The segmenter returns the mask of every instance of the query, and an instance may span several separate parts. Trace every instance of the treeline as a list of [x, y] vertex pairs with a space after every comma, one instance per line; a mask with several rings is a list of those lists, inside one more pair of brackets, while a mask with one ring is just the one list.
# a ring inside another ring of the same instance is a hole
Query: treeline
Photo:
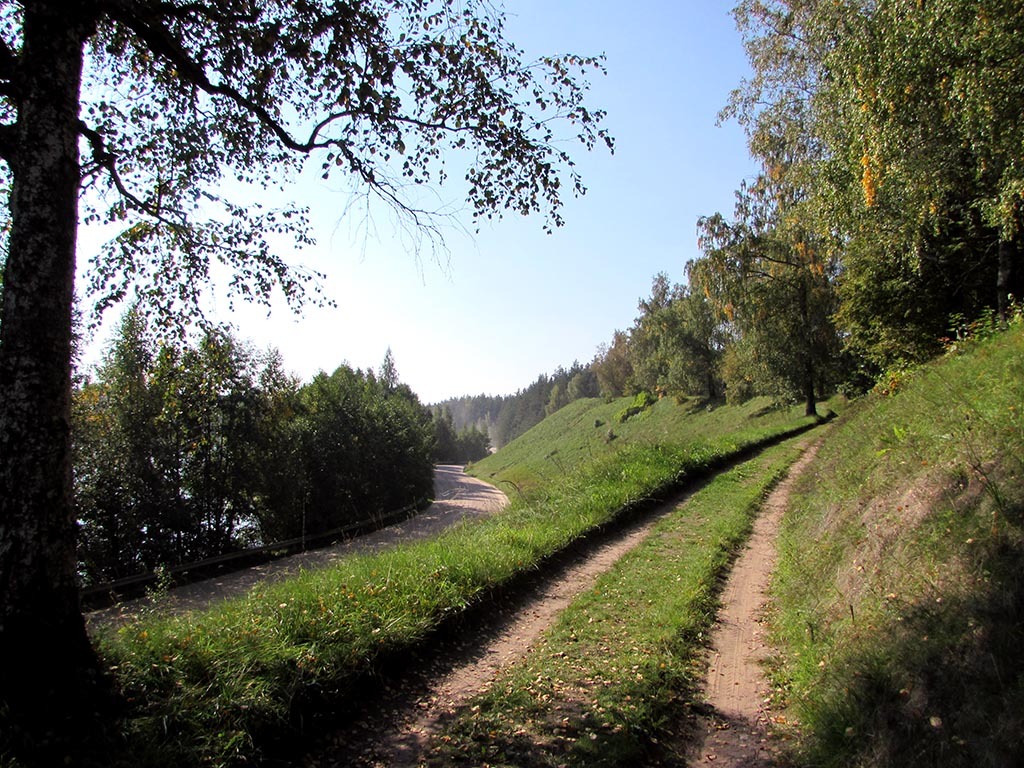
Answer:
[[76, 387], [73, 400], [74, 490], [80, 529], [80, 572], [85, 583], [99, 582], [250, 547], [324, 532], [410, 505], [432, 496], [434, 428], [431, 415], [407, 386], [399, 382], [390, 350], [378, 374], [342, 366], [330, 375], [321, 373], [306, 385], [285, 373], [279, 353], [257, 354], [224, 331], [210, 331], [192, 347], [154, 343], [142, 312], [129, 310], [95, 375]]
[[487, 434], [494, 448], [499, 448], [517, 437], [563, 406], [579, 398], [599, 396], [599, 390], [596, 376], [591, 366], [575, 362], [567, 369], [560, 366], [553, 374], [541, 374], [533, 383], [511, 395], [503, 396], [478, 395], [450, 399], [433, 406], [436, 413], [447, 412], [450, 416], [454, 430], [460, 433], [465, 430], [475, 431]]
[[455, 426], [451, 411], [446, 408], [433, 408], [435, 442], [432, 455], [435, 462], [439, 464], [468, 464], [483, 458], [490, 453], [491, 443], [489, 434], [474, 424], [459, 430]]
[[1014, 295], [1020, 297], [1024, 191], [1024, 4], [984, 0], [743, 0], [734, 11], [754, 74], [734, 92], [722, 117], [739, 119], [761, 171], [738, 190], [731, 218], [717, 212], [697, 222], [702, 256], [686, 266], [686, 285], [673, 285], [660, 275], [633, 328], [618, 333], [593, 363], [605, 395], [634, 390], [739, 400], [761, 392], [802, 399], [813, 413], [817, 397], [837, 386], [866, 387], [886, 372], [926, 360], [974, 318], [1005, 319]]
[[[740, 186], [732, 214], [713, 213], [696, 223], [702, 256], [688, 263], [680, 285], [659, 274], [632, 327], [616, 331], [586, 370], [602, 397], [636, 394], [737, 401], [761, 394], [803, 402], [811, 415], [819, 398], [841, 387], [856, 392], [936, 354], [974, 320], [1001, 322], [1024, 287], [1024, 120], [1024, 4], [982, 0], [742, 0], [734, 11], [753, 72], [733, 93], [721, 117], [741, 122], [760, 171]], [[577, 393], [544, 378], [489, 411], [492, 437], [499, 446]]]

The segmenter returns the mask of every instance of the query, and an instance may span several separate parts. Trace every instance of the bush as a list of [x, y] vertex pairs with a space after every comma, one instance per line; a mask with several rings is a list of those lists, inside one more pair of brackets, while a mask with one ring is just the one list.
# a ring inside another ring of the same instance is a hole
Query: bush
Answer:
[[652, 406], [656, 402], [656, 398], [648, 392], [642, 392], [637, 394], [631, 404], [617, 415], [619, 423], [623, 423], [634, 416], [644, 411]]

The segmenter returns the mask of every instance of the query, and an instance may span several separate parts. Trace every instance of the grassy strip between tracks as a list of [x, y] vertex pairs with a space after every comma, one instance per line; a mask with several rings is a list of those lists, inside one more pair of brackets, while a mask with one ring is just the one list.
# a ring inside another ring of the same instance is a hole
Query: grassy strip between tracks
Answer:
[[344, 700], [381, 660], [422, 640], [447, 617], [486, 597], [488, 592], [533, 567], [595, 528], [694, 475], [706, 473], [746, 449], [813, 422], [795, 418], [721, 436], [714, 440], [680, 446], [632, 445], [567, 474], [533, 496], [515, 500], [505, 513], [489, 520], [456, 528], [431, 541], [407, 545], [376, 555], [354, 556], [329, 569], [306, 573], [203, 612], [177, 617], [149, 616], [96, 640], [103, 655], [129, 703], [119, 760], [109, 764], [179, 765], [186, 764], [229, 765], [254, 760], [269, 743], [295, 734], [302, 716], [330, 701]]
[[659, 522], [647, 540], [624, 557], [569, 607], [524, 660], [510, 668], [485, 692], [467, 704], [432, 744], [428, 765], [551, 766], [624, 766], [680, 763], [686, 707], [702, 674], [702, 650], [717, 607], [717, 586], [733, 555], [748, 536], [755, 513], [765, 496], [798, 455], [805, 438], [793, 438], [721, 474]]

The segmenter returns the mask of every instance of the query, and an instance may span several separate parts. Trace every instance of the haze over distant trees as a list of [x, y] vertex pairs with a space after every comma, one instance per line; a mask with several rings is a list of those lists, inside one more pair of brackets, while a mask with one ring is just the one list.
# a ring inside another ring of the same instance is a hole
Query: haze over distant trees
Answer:
[[433, 410], [434, 442], [432, 456], [435, 462], [441, 464], [468, 464], [487, 456], [491, 450], [491, 442], [488, 433], [475, 425], [466, 426], [461, 429], [456, 429], [450, 409], [436, 406]]
[[590, 366], [575, 362], [567, 369], [560, 367], [551, 374], [540, 374], [534, 382], [513, 394], [501, 396], [480, 395], [451, 398], [433, 406], [435, 412], [448, 411], [453, 427], [456, 431], [475, 430], [488, 436], [493, 447], [497, 449], [514, 439], [555, 411], [580, 397], [595, 397], [600, 394], [596, 376]]

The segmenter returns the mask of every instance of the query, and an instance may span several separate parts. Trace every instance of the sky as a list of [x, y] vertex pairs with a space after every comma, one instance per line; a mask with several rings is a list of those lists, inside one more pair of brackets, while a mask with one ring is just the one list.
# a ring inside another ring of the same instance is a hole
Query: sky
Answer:
[[[260, 348], [277, 347], [288, 370], [306, 381], [341, 364], [377, 370], [390, 347], [401, 379], [427, 404], [462, 395], [508, 395], [526, 387], [541, 374], [592, 360], [600, 344], [610, 342], [615, 329], [627, 330], [636, 318], [638, 300], [649, 295], [652, 278], [660, 271], [683, 283], [685, 262], [699, 256], [695, 224], [701, 215], [732, 212], [735, 189], [755, 172], [741, 128], [733, 122], [717, 125], [717, 114], [749, 70], [731, 14], [732, 0], [505, 0], [507, 37], [525, 50], [527, 59], [554, 53], [605, 54], [607, 74], [592, 76], [588, 105], [608, 111], [604, 124], [615, 138], [615, 153], [569, 146], [588, 191], [582, 198], [564, 200], [564, 226], [546, 235], [542, 217], [513, 215], [473, 233], [453, 228], [445, 232], [446, 253], [418, 253], [387, 216], [376, 216], [371, 228], [347, 211], [348, 189], [337, 180], [323, 182], [316, 173], [304, 174], [287, 192], [295, 202], [310, 206], [316, 245], [290, 254], [289, 260], [327, 274], [322, 286], [336, 308], [307, 307], [298, 317], [282, 303], [268, 315], [265, 308], [237, 307], [231, 314], [221, 299], [215, 319], [233, 323], [236, 336]], [[110, 317], [86, 350], [86, 364], [98, 359], [113, 324]], [[92, 243], [84, 233], [79, 264], [86, 264]]]

